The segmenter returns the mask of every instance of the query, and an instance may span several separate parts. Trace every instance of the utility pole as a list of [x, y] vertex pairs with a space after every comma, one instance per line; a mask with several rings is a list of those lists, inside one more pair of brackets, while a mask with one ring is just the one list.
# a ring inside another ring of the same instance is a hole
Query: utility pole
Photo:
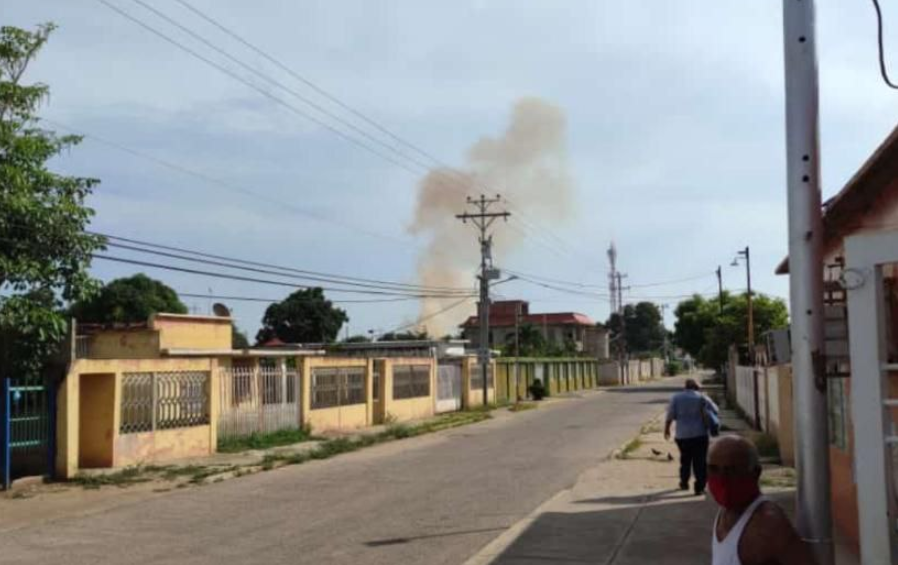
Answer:
[[734, 267], [738, 265], [739, 257], [744, 257], [746, 270], [747, 286], [747, 335], [749, 359], [754, 366], [755, 356], [754, 323], [753, 322], [753, 300], [751, 282], [750, 249], [747, 245], [745, 249], [737, 252], [737, 257], [733, 262]]
[[826, 382], [823, 373], [823, 299], [822, 220], [820, 184], [817, 58], [813, 0], [783, 0], [783, 8], [786, 115], [788, 234], [790, 276], [791, 334], [798, 485], [797, 494], [797, 529], [802, 538], [812, 545], [818, 565], [832, 565], [834, 561], [832, 535]]
[[629, 366], [626, 348], [626, 332], [625, 309], [622, 296], [623, 287], [622, 282], [622, 278], [627, 277], [625, 273], [615, 272], [616, 278], [617, 302], [620, 325], [620, 333], [618, 339], [618, 343], [621, 367], [622, 375], [626, 384], [629, 384]]
[[516, 305], [515, 316], [515, 351], [514, 374], [514, 380], [515, 400], [518, 399], [519, 375], [519, 364], [518, 362], [520, 354], [520, 339], [519, 339], [521, 311], [521, 304], [519, 301]]
[[469, 219], [479, 231], [478, 242], [480, 243], [481, 255], [480, 273], [478, 277], [480, 285], [480, 300], [478, 306], [478, 312], [480, 332], [478, 355], [481, 366], [483, 382], [483, 406], [488, 405], [488, 374], [491, 357], [489, 339], [489, 311], [490, 307], [489, 288], [489, 281], [499, 279], [499, 271], [493, 268], [491, 251], [492, 245], [492, 237], [487, 232], [497, 218], [503, 218], [506, 222], [511, 213], [506, 211], [498, 212], [487, 212], [490, 206], [502, 200], [498, 195], [492, 199], [488, 199], [482, 194], [479, 199], [466, 198], [468, 205], [475, 206], [476, 212], [459, 214], [455, 216], [466, 224]]
[[612, 241], [607, 251], [607, 255], [610, 263], [609, 280], [610, 312], [612, 314], [618, 311], [617, 278], [616, 262], [617, 256], [616, 246], [613, 241]]
[[667, 329], [665, 323], [665, 317], [666, 311], [669, 306], [668, 304], [660, 304], [659, 308], [661, 312], [661, 326], [664, 333], [663, 336], [663, 355], [665, 364], [669, 362], [669, 358], [668, 339]]
[[722, 315], [723, 313], [724, 300], [723, 296], [722, 275], [722, 269], [720, 265], [719, 265], [716, 271], [718, 282], [718, 288], [719, 314]]

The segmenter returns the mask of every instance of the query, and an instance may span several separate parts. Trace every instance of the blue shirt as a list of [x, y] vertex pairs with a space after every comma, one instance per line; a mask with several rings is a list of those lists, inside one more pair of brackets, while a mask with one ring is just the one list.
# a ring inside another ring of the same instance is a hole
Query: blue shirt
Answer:
[[703, 406], [707, 405], [713, 412], [718, 413], [718, 408], [715, 403], [698, 391], [687, 389], [675, 394], [670, 401], [667, 413], [667, 422], [676, 421], [675, 439], [686, 439], [707, 436], [708, 432], [702, 414]]

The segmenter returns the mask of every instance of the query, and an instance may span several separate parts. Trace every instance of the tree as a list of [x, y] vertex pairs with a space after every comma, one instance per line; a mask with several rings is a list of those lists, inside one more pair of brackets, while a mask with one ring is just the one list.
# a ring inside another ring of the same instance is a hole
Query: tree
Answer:
[[371, 342], [371, 338], [365, 335], [361, 334], [357, 334], [349, 337], [344, 340], [343, 339], [343, 343], [367, 343]]
[[259, 344], [277, 338], [286, 343], [333, 342], [338, 335], [343, 324], [349, 320], [345, 311], [335, 307], [325, 297], [322, 289], [318, 287], [295, 291], [282, 301], [271, 305], [267, 308], [262, 323], [262, 327], [257, 334], [256, 339]]
[[140, 273], [130, 277], [115, 279], [106, 285], [95, 295], [87, 300], [76, 303], [71, 310], [72, 316], [80, 322], [95, 323], [127, 323], [144, 322], [152, 315], [160, 312], [179, 314], [188, 313], [187, 307], [182, 303], [174, 290], [161, 282]]
[[33, 32], [9, 26], [0, 27], [0, 242], [0, 370], [9, 375], [36, 376], [59, 346], [67, 331], [67, 323], [63, 308], [64, 304], [87, 298], [97, 287], [87, 272], [93, 252], [103, 248], [103, 238], [85, 232], [93, 211], [83, 203], [99, 180], [57, 174], [47, 169], [47, 162], [61, 152], [78, 144], [82, 138], [75, 136], [59, 136], [38, 126], [37, 109], [49, 95], [49, 88], [42, 84], [23, 85], [22, 81], [29, 64], [46, 42], [54, 26], [47, 23]]
[[237, 326], [232, 324], [232, 349], [245, 349], [250, 347], [249, 341], [245, 333], [240, 330]]
[[[541, 331], [538, 327], [530, 323], [523, 323], [518, 328], [518, 348], [520, 357], [535, 357], [547, 355], [547, 344]], [[505, 356], [515, 356], [515, 333], [507, 335], [505, 347], [503, 352]]]
[[430, 336], [426, 330], [421, 330], [419, 331], [413, 330], [408, 331], [392, 332], [388, 332], [379, 337], [379, 341], [408, 341], [429, 340]]
[[[654, 352], [659, 350], [663, 347], [666, 330], [663, 325], [662, 315], [656, 304], [649, 302], [640, 302], [634, 305], [629, 304], [624, 307], [623, 318], [625, 325], [625, 340], [628, 351], [638, 353]], [[615, 313], [610, 316], [606, 325], [611, 333], [612, 339], [616, 339], [622, 331], [620, 314]]]
[[[677, 344], [707, 367], [719, 367], [726, 362], [730, 345], [738, 345], [745, 353], [748, 339], [747, 323], [748, 315], [748, 303], [746, 294], [734, 296], [724, 292], [722, 313], [719, 300], [707, 300], [697, 295], [679, 304], [675, 312], [677, 319], [675, 326], [675, 340]], [[788, 310], [783, 300], [755, 293], [753, 299], [754, 332], [756, 341], [767, 331], [788, 326]]]

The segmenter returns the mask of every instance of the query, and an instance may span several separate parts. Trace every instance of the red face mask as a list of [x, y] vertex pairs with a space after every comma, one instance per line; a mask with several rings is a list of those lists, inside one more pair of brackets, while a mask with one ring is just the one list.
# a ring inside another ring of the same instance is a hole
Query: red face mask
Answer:
[[753, 476], [727, 476], [711, 475], [708, 479], [709, 490], [717, 503], [727, 509], [737, 509], [749, 505], [760, 493], [757, 477]]

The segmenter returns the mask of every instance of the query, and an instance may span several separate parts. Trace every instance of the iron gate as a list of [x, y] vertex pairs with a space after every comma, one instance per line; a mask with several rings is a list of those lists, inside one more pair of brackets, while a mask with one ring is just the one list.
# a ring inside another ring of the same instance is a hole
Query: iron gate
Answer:
[[25, 476], [40, 475], [52, 475], [53, 467], [53, 455], [55, 451], [55, 390], [42, 379], [25, 379], [8, 378], [0, 380], [0, 481], [4, 489], [8, 489], [14, 479]]
[[440, 413], [460, 410], [462, 406], [462, 372], [460, 363], [448, 362], [440, 362], [438, 366], [436, 411]]

